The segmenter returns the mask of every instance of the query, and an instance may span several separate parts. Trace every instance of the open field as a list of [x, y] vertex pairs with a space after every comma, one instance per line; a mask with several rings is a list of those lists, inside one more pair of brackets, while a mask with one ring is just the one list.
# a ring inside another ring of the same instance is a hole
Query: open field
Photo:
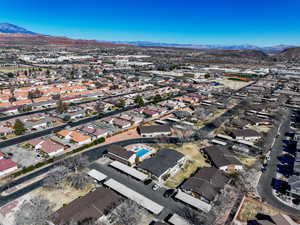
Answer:
[[222, 78], [224, 79], [217, 80], [215, 81], [220, 83], [222, 84], [226, 87], [236, 90], [244, 87], [250, 84], [252, 82], [245, 82], [241, 81], [229, 80], [226, 78]]

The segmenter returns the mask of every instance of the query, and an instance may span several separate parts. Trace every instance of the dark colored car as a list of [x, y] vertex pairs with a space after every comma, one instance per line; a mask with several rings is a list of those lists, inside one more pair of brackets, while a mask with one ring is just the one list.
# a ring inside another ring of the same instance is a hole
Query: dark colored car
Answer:
[[169, 189], [165, 191], [163, 195], [165, 198], [168, 198], [172, 196], [176, 191], [176, 189]]
[[148, 179], [143, 182], [145, 183], [143, 184], [148, 185], [152, 183], [152, 180], [150, 179]]

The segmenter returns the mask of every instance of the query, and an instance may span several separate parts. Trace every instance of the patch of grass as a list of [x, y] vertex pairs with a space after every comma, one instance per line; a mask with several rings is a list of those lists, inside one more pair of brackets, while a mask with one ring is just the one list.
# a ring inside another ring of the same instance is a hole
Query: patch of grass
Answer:
[[186, 179], [189, 177], [199, 168], [197, 163], [195, 161], [191, 160], [192, 161], [187, 161], [181, 170], [173, 176], [168, 178], [166, 182], [165, 183], [166, 186], [170, 188], [175, 188]]

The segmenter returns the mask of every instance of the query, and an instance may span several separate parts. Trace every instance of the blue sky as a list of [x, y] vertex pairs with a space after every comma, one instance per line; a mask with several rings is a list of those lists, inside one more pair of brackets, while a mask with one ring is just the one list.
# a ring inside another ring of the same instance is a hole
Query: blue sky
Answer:
[[59, 0], [0, 0], [0, 22], [8, 22], [21, 26], [38, 33], [88, 39], [134, 41], [138, 40], [147, 41], [175, 43], [210, 44], [253, 44], [263, 46], [282, 44], [300, 45], [300, 0]]

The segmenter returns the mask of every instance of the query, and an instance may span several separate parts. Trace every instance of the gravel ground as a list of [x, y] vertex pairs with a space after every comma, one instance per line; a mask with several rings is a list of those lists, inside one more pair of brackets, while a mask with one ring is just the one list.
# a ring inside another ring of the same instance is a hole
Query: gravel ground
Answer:
[[41, 161], [41, 159], [37, 157], [37, 153], [34, 151], [30, 151], [21, 147], [14, 145], [15, 146], [11, 146], [4, 148], [2, 148], [1, 151], [7, 153], [13, 153], [13, 155], [12, 160], [18, 164], [23, 167], [27, 167], [27, 166], [35, 164]]

